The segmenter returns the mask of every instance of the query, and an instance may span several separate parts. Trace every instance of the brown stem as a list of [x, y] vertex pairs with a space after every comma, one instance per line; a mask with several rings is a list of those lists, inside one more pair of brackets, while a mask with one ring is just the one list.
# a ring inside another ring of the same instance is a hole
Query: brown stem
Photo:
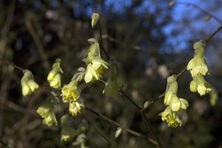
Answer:
[[156, 140], [158, 145], [162, 147], [162, 145], [159, 140], [152, 128], [152, 127], [148, 119], [144, 113], [142, 110], [141, 112], [142, 108], [137, 105], [125, 92], [121, 89], [120, 90], [125, 97], [139, 110], [142, 116], [146, 123], [146, 124], [154, 137], [155, 137]]
[[156, 145], [158, 145], [158, 143], [154, 140], [151, 138], [149, 138], [144, 135], [134, 131], [125, 127], [124, 127], [120, 124], [114, 121], [99, 113], [95, 112], [95, 111], [90, 109], [86, 107], [85, 108], [85, 109], [96, 115], [112, 124], [116, 126], [121, 128], [129, 133], [139, 137], [141, 137], [147, 140]]
[[164, 146], [161, 144], [161, 143], [153, 130], [151, 125], [149, 121], [144, 112], [141, 112], [142, 116], [144, 119], [146, 124], [149, 128], [149, 130], [150, 130], [152, 134], [155, 138], [156, 139], [159, 146], [162, 147]]
[[104, 138], [109, 144], [109, 145], [114, 148], [117, 146], [114, 146], [112, 142], [99, 130], [95, 127], [96, 126], [92, 124], [94, 123], [91, 123], [87, 117], [83, 115], [83, 116], [87, 121], [87, 123], [88, 121], [90, 125], [98, 132], [100, 136]]
[[25, 24], [34, 41], [36, 45], [38, 51], [40, 55], [42, 62], [43, 60], [43, 65], [45, 69], [49, 71], [50, 70], [49, 61], [48, 63], [46, 52], [45, 54], [44, 49], [40, 39], [38, 36], [38, 35], [35, 31], [33, 27], [31, 22], [31, 18], [27, 18]]
[[176, 75], [176, 78], [180, 77], [183, 73], [187, 71], [187, 67], [183, 69], [180, 73]]
[[207, 42], [212, 38], [213, 38], [214, 35], [219, 31], [220, 31], [220, 30], [222, 27], [221, 25], [208, 39], [202, 42]]
[[100, 36], [100, 42], [101, 44], [100, 45], [108, 60], [109, 62], [110, 58], [105, 49], [103, 43], [102, 35], [101, 30], [100, 23], [99, 20], [97, 24]]
[[0, 56], [0, 60], [10, 65], [11, 65], [17, 69], [23, 72], [24, 69], [6, 60], [1, 57]]
[[121, 93], [135, 106], [138, 110], [139, 110], [143, 109], [137, 105], [136, 102], [133, 101], [122, 89], [120, 89]]

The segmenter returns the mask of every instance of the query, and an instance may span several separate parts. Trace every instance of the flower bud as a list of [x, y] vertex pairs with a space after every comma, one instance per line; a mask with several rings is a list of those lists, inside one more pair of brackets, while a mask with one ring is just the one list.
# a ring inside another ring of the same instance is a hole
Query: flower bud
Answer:
[[93, 29], [94, 27], [97, 23], [99, 21], [99, 17], [100, 17], [98, 12], [97, 11], [93, 11], [95, 12], [93, 13], [91, 19], [92, 17], [91, 25]]

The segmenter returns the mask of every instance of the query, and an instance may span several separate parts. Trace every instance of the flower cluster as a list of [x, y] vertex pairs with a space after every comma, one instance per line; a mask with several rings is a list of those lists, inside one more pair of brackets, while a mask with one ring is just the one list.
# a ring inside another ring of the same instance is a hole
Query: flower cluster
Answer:
[[36, 89], [38, 89], [39, 86], [38, 85], [34, 80], [34, 78], [31, 71], [27, 70], [22, 71], [24, 72], [24, 74], [21, 80], [22, 90], [23, 97], [24, 96], [26, 96], [33, 93]]
[[86, 83], [92, 82], [92, 81], [101, 79], [103, 74], [104, 70], [108, 69], [108, 66], [109, 64], [101, 58], [100, 51], [99, 43], [96, 41], [89, 47], [88, 51], [88, 55], [87, 58], [83, 59], [87, 66], [85, 73], [85, 75], [84, 79]]
[[63, 98], [63, 102], [70, 102], [77, 101], [77, 100], [80, 96], [80, 90], [77, 86], [77, 81], [75, 80], [70, 80], [72, 81], [68, 84], [63, 86], [62, 90], [62, 94], [61, 95]]
[[204, 55], [204, 46], [205, 44], [199, 41], [194, 44], [193, 47], [195, 51], [194, 58], [190, 60], [187, 66], [187, 70], [190, 70], [190, 72], [193, 78], [193, 80], [190, 84], [190, 90], [193, 92], [198, 92], [201, 96], [206, 94], [212, 91], [213, 90], [211, 85], [207, 82], [205, 80], [203, 76], [207, 75], [205, 74], [210, 74], [210, 70], [208, 68], [206, 64], [206, 59]]
[[81, 107], [84, 107], [84, 105], [78, 101], [78, 100], [80, 96], [80, 90], [77, 85], [77, 80], [73, 79], [72, 79], [70, 83], [68, 85], [64, 85], [63, 89], [62, 87], [62, 92], [61, 96], [63, 97], [63, 102], [69, 102], [69, 110], [70, 114], [74, 115], [72, 116], [77, 116], [78, 113], [80, 113]]
[[54, 113], [52, 110], [53, 104], [50, 100], [50, 98], [47, 102], [46, 100], [46, 103], [42, 105], [37, 109], [37, 113], [43, 118], [44, 118], [43, 120], [43, 124], [50, 126], [54, 125], [53, 124], [57, 125], [57, 121]]
[[177, 112], [184, 109], [185, 111], [189, 105], [188, 101], [182, 98], [178, 98], [177, 95], [178, 88], [178, 84], [176, 80], [177, 79], [176, 75], [173, 75], [167, 78], [167, 86], [164, 99], [164, 104], [169, 106], [163, 111], [158, 115], [162, 116], [162, 119], [163, 121], [167, 121], [169, 128], [170, 126], [175, 127], [177, 127], [182, 125], [182, 123], [177, 114]]
[[112, 63], [111, 66], [110, 70], [110, 74], [108, 80], [105, 84], [105, 89], [103, 91], [104, 94], [108, 96], [111, 96], [116, 97], [117, 95], [117, 93], [118, 89], [123, 88], [125, 87], [125, 83], [122, 79], [122, 78], [119, 73], [118, 67], [117, 67], [116, 63]]
[[53, 68], [48, 75], [47, 79], [49, 82], [51, 87], [56, 89], [60, 89], [61, 87], [61, 77], [60, 72], [63, 73], [63, 72], [60, 66], [61, 64], [61, 60], [59, 59], [57, 59], [55, 63], [54, 63], [52, 67], [53, 67]]

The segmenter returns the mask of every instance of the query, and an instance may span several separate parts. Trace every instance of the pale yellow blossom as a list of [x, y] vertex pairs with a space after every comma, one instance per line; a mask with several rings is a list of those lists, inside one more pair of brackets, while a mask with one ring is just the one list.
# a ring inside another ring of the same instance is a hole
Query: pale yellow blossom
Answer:
[[21, 80], [22, 90], [23, 97], [24, 96], [26, 96], [33, 93], [36, 89], [38, 89], [39, 86], [38, 85], [34, 80], [34, 78], [31, 71], [27, 70], [24, 70], [24, 74]]
[[212, 91], [213, 89], [211, 85], [212, 84], [210, 84], [207, 82], [205, 80], [203, 76], [197, 76], [195, 77], [194, 77], [193, 81], [191, 81], [190, 85], [190, 89], [192, 92], [196, 92], [197, 91], [201, 96], [206, 94]]
[[63, 89], [62, 87], [62, 92], [61, 96], [63, 97], [63, 102], [67, 102], [76, 101], [80, 96], [80, 90], [77, 86], [77, 82], [76, 80], [72, 80], [68, 85], [64, 85]]

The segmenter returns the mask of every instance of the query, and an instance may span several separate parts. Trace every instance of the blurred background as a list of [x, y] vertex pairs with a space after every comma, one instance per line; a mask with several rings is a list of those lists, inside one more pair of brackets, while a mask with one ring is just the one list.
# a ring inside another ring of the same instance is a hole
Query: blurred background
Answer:
[[[0, 62], [0, 131], [1, 147], [11, 146], [17, 148], [37, 148], [74, 147], [72, 143], [75, 139], [69, 142], [60, 142], [61, 136], [60, 117], [68, 112], [68, 104], [55, 107], [56, 115], [59, 125], [50, 127], [42, 125], [42, 119], [36, 112], [37, 108], [50, 96], [50, 91], [43, 82], [48, 83], [46, 79], [52, 65], [57, 58], [62, 58], [62, 68], [66, 77], [61, 80], [64, 85], [68, 83], [79, 67], [85, 67], [85, 63], [81, 61], [87, 55], [87, 50], [90, 44], [86, 41], [90, 38], [99, 39], [99, 33], [96, 27], [91, 29], [91, 16], [95, 8], [100, 14], [100, 22], [102, 30], [104, 45], [110, 57], [116, 60], [127, 85], [126, 91], [138, 105], [142, 106], [148, 100], [153, 100], [166, 90], [166, 78], [172, 74], [177, 74], [185, 68], [194, 53], [193, 44], [200, 40], [205, 40], [222, 25], [222, 0], [195, 0], [185, 1], [195, 4], [205, 11], [219, 18], [219, 21], [211, 17], [209, 21], [204, 21], [208, 14], [202, 12], [191, 5], [179, 4], [169, 7], [169, 0], [68, 0], [0, 0], [0, 56], [9, 61], [21, 67], [32, 71], [40, 87], [32, 96], [22, 97], [20, 80], [22, 76], [22, 72], [5, 63]], [[163, 98], [150, 105], [146, 113], [154, 130], [162, 143], [167, 147], [197, 148], [218, 147], [222, 145], [222, 112], [221, 108], [222, 78], [222, 34], [220, 30], [205, 46], [205, 53], [208, 65], [212, 74], [205, 79], [217, 89], [219, 98], [215, 106], [210, 106], [210, 95], [200, 96], [199, 94], [190, 92], [189, 85], [192, 79], [189, 72], [185, 72], [178, 80], [179, 86], [178, 96], [188, 100], [190, 105], [187, 110], [180, 113], [180, 117], [183, 123], [181, 127], [170, 129], [158, 114], [164, 110]], [[108, 97], [102, 94], [104, 83], [97, 81], [89, 84], [80, 83], [81, 96], [86, 106], [104, 115], [126, 127], [153, 138], [140, 114], [132, 104], [119, 93], [117, 98]], [[73, 119], [73, 127], [77, 127], [85, 119], [89, 125], [86, 135], [86, 145], [92, 148], [103, 148], [110, 147], [109, 143], [98, 133], [102, 132], [116, 147], [141, 148], [156, 147], [144, 139], [130, 134], [124, 131], [116, 140], [114, 137], [117, 127], [107, 122], [83, 108], [82, 113]], [[109, 72], [105, 72], [103, 80], [107, 80]], [[103, 52], [102, 59], [107, 60]]]

